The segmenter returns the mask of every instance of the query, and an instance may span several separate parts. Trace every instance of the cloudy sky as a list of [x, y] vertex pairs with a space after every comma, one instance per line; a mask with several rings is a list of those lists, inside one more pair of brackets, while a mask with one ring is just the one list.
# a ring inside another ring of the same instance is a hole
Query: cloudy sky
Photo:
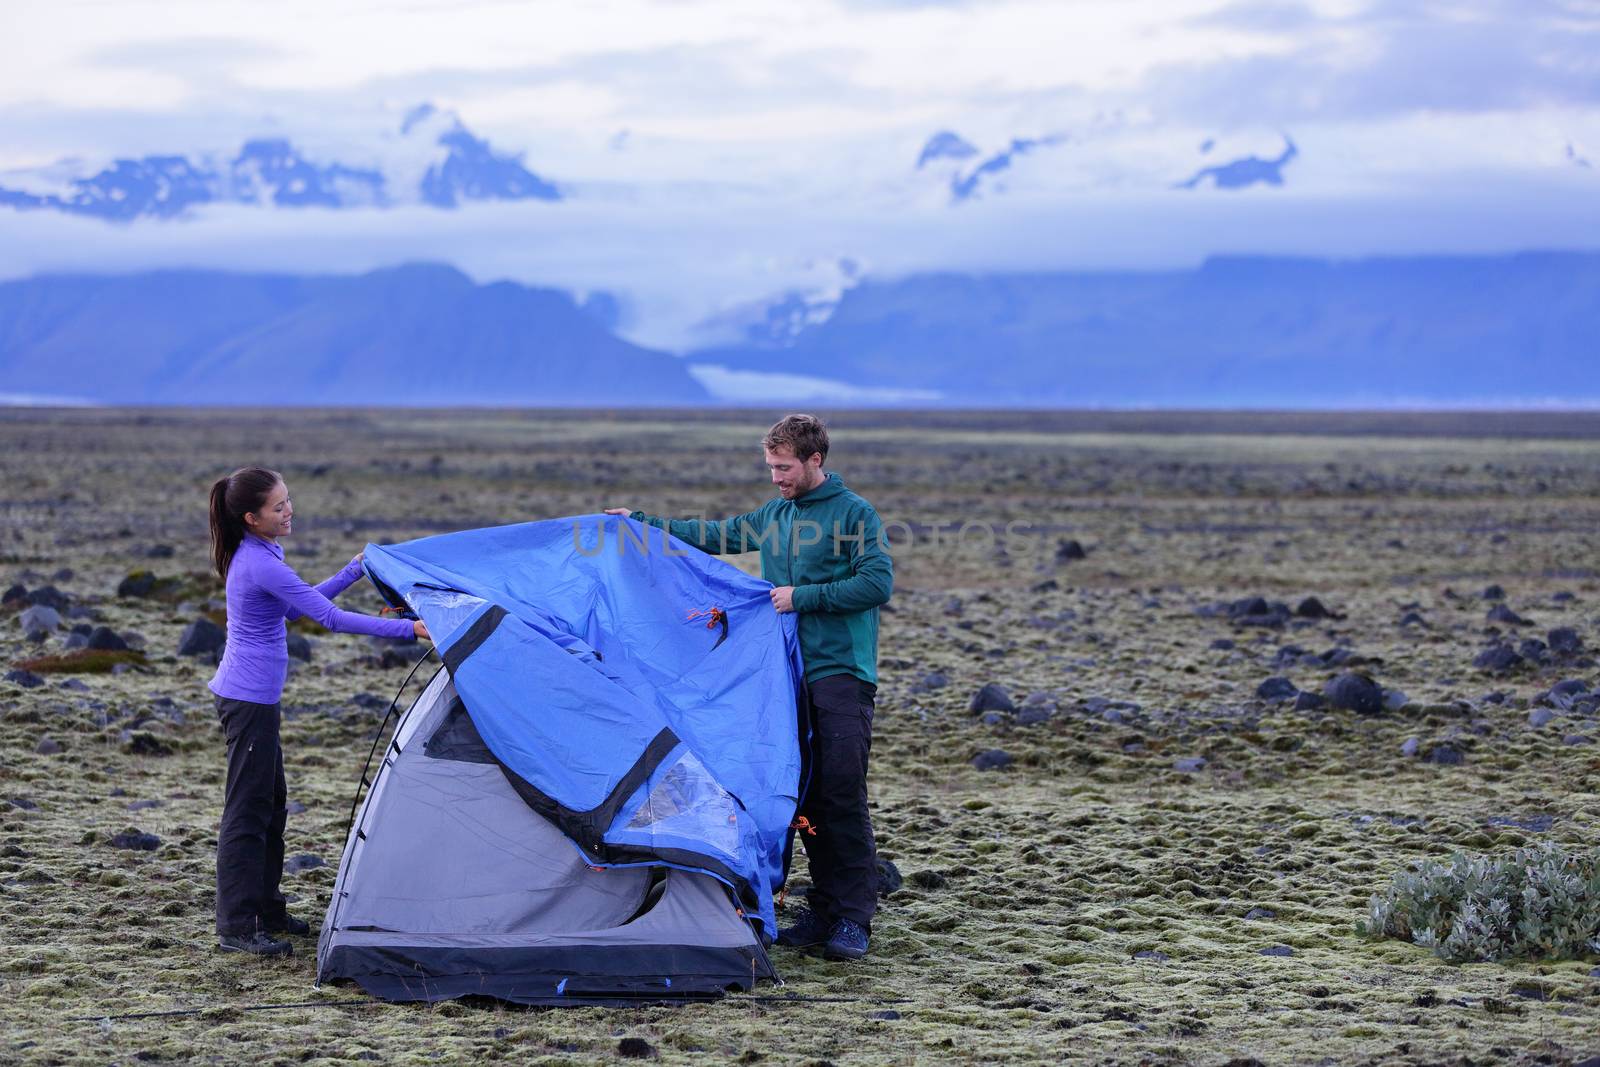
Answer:
[[[681, 346], [696, 323], [790, 286], [836, 287], [846, 259], [879, 276], [913, 270], [1176, 266], [1235, 251], [1346, 255], [1600, 246], [1600, 0], [1329, 0], [1307, 3], [1260, 0], [703, 0], [234, 2], [230, 0], [0, 0], [0, 187], [66, 164], [89, 172], [120, 154], [231, 152], [248, 136], [286, 135], [319, 159], [370, 163], [393, 151], [400, 115], [428, 100], [573, 194], [563, 204], [351, 212], [212, 209], [185, 220], [124, 226], [0, 209], [0, 276], [51, 269], [184, 264], [349, 271], [417, 257], [449, 259], [475, 275], [622, 292], [636, 337]], [[1173, 188], [1203, 168], [1249, 157], [1275, 159], [1294, 143], [1281, 184], [1234, 190]], [[968, 203], [952, 203], [952, 183], [1018, 137], [1042, 142]], [[916, 169], [920, 147], [938, 130], [954, 130], [980, 150], [972, 162]]]

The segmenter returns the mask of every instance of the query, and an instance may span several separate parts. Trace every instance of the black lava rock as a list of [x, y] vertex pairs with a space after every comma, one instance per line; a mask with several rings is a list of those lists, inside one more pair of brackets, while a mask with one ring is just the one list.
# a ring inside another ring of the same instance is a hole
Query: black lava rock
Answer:
[[1016, 715], [1016, 723], [1020, 726], [1030, 726], [1049, 721], [1052, 717], [1055, 709], [1051, 705], [1043, 704], [1031, 704], [1023, 707]]
[[1242, 918], [1253, 921], [1272, 919], [1276, 917], [1276, 913], [1270, 909], [1259, 907], [1252, 907]]
[[87, 648], [104, 651], [126, 651], [129, 647], [126, 641], [108, 626], [97, 626], [92, 631], [88, 640]]
[[1003, 686], [997, 683], [988, 683], [975, 693], [969, 704], [969, 713], [978, 714], [989, 711], [1015, 712], [1016, 706]]
[[1261, 699], [1275, 702], [1289, 700], [1297, 696], [1299, 691], [1288, 678], [1280, 676], [1274, 676], [1266, 679], [1257, 687], [1256, 696]]
[[1295, 955], [1294, 951], [1290, 946], [1284, 945], [1275, 945], [1259, 950], [1259, 954], [1266, 956], [1281, 957], [1291, 957]]
[[1300, 618], [1331, 618], [1335, 617], [1317, 597], [1309, 596], [1302, 600], [1293, 613]]
[[1212, 650], [1232, 650], [1236, 647], [1236, 643], [1232, 639], [1224, 638], [1219, 638], [1212, 641], [1208, 647]]
[[35, 753], [41, 755], [51, 755], [60, 754], [64, 749], [61, 743], [53, 738], [45, 736], [36, 744]]
[[877, 889], [880, 896], [887, 897], [900, 890], [903, 885], [903, 878], [898, 868], [892, 861], [880, 858], [877, 862]]
[[1310, 710], [1319, 710], [1325, 707], [1328, 702], [1326, 698], [1320, 694], [1311, 692], [1302, 691], [1296, 696], [1293, 710], [1297, 711]]
[[917, 686], [926, 691], [931, 691], [941, 689], [949, 685], [949, 677], [943, 673], [938, 671], [934, 671], [926, 674], [918, 681]]
[[117, 596], [127, 598], [140, 598], [148, 596], [154, 589], [157, 582], [155, 574], [147, 570], [141, 570], [130, 573], [119, 582], [116, 592]]
[[14, 584], [8, 587], [0, 597], [0, 605], [12, 603], [14, 601], [26, 601], [27, 595], [27, 591], [26, 587], [20, 584]]
[[1529, 625], [1530, 621], [1518, 615], [1505, 604], [1501, 602], [1486, 613], [1486, 621], [1518, 626]]
[[210, 654], [220, 652], [226, 642], [226, 632], [208, 619], [202, 617], [196, 619], [186, 627], [180, 639], [177, 654], [182, 656]]
[[1507, 673], [1523, 666], [1526, 662], [1514, 649], [1504, 645], [1497, 645], [1483, 651], [1473, 660], [1473, 667], [1487, 673], [1498, 674]]
[[53, 586], [47, 585], [34, 590], [27, 595], [28, 602], [33, 605], [44, 605], [63, 613], [68, 611], [71, 604], [70, 597]]
[[29, 670], [19, 668], [7, 672], [4, 676], [4, 680], [24, 688], [36, 688], [44, 685], [45, 681], [43, 677]]
[[1061, 563], [1086, 559], [1087, 553], [1083, 546], [1075, 539], [1063, 539], [1058, 541], [1055, 556], [1056, 562]]
[[998, 770], [1007, 768], [1013, 765], [1014, 759], [1009, 753], [1000, 749], [992, 749], [981, 752], [970, 760], [973, 767], [980, 771]]
[[153, 851], [160, 847], [162, 841], [157, 835], [141, 832], [135, 829], [122, 832], [111, 838], [108, 843], [111, 847], [124, 850], [147, 851]]
[[1503, 600], [1505, 596], [1503, 588], [1497, 584], [1486, 587], [1480, 595], [1485, 600]]
[[1398, 625], [1403, 628], [1410, 626], [1419, 626], [1427, 629], [1429, 625], [1424, 617], [1415, 611], [1409, 611], [1400, 620]]
[[942, 872], [934, 870], [920, 870], [912, 873], [909, 878], [913, 885], [924, 890], [932, 890], [943, 888], [947, 883], [947, 878]]
[[172, 558], [175, 554], [175, 550], [173, 546], [166, 544], [154, 544], [147, 549], [145, 554], [147, 558], [156, 559], [165, 559]]
[[295, 875], [305, 871], [326, 867], [327, 863], [322, 857], [312, 854], [298, 854], [285, 859], [283, 866], [283, 870], [286, 875]]
[[1198, 773], [1204, 770], [1207, 765], [1208, 761], [1202, 757], [1177, 758], [1173, 763], [1173, 769], [1182, 773]]
[[1551, 629], [1547, 636], [1549, 650], [1557, 655], [1568, 656], [1581, 654], [1584, 650], [1583, 641], [1575, 629], [1566, 627]]
[[1466, 761], [1464, 755], [1459, 749], [1447, 744], [1441, 744], [1434, 747], [1425, 758], [1425, 761], [1439, 765], [1453, 766], [1462, 764]]
[[287, 635], [287, 652], [290, 657], [306, 662], [310, 662], [312, 658], [312, 650], [309, 640], [304, 635], [292, 632]]
[[1334, 707], [1353, 711], [1366, 715], [1377, 715], [1383, 711], [1383, 691], [1375, 682], [1365, 676], [1346, 671], [1330, 680], [1324, 687], [1323, 693]]
[[618, 1046], [618, 1054], [624, 1058], [647, 1059], [657, 1057], [657, 1050], [643, 1039], [635, 1037], [627, 1037], [620, 1040]]

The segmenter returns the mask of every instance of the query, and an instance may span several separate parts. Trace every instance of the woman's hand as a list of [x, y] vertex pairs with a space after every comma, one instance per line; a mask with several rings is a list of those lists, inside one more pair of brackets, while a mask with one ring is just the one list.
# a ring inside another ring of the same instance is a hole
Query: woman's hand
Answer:
[[361, 566], [364, 558], [364, 551], [359, 552], [352, 558], [351, 563], [357, 566]]
[[427, 640], [431, 641], [431, 636], [428, 631], [426, 625], [420, 620], [415, 620], [413, 623], [414, 636], [419, 639]]
[[603, 514], [626, 517], [631, 514], [631, 509], [622, 507], [605, 508]]

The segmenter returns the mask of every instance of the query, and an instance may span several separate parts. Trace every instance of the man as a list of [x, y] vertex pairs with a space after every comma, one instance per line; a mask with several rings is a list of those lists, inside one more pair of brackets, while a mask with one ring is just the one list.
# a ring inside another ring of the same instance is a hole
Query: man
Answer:
[[777, 942], [790, 947], [822, 946], [829, 959], [858, 959], [866, 954], [877, 895], [876, 857], [866, 786], [876, 685], [878, 608], [889, 601], [893, 583], [892, 562], [883, 544], [880, 519], [870, 504], [847, 488], [837, 474], [823, 470], [830, 444], [822, 421], [810, 415], [790, 415], [773, 426], [763, 438], [764, 456], [779, 495], [751, 513], [719, 521], [670, 520], [618, 507], [606, 511], [667, 530], [674, 536], [711, 554], [760, 551], [762, 576], [774, 585], [770, 597], [777, 612], [795, 612], [813, 720], [810, 783], [799, 810], [813, 885], [808, 908], [795, 925], [780, 930]]

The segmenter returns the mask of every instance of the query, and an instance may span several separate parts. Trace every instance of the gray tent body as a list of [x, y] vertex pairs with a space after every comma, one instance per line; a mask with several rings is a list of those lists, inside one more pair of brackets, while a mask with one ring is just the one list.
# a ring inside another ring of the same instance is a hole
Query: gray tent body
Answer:
[[520, 1003], [582, 1003], [587, 1001], [705, 996], [775, 977], [763, 947], [724, 884], [709, 875], [660, 865], [592, 868], [570, 839], [527, 804], [480, 738], [445, 671], [439, 671], [399, 724], [348, 837], [318, 948], [318, 981], [352, 979], [371, 994], [390, 1000], [436, 1000], [480, 994]]

